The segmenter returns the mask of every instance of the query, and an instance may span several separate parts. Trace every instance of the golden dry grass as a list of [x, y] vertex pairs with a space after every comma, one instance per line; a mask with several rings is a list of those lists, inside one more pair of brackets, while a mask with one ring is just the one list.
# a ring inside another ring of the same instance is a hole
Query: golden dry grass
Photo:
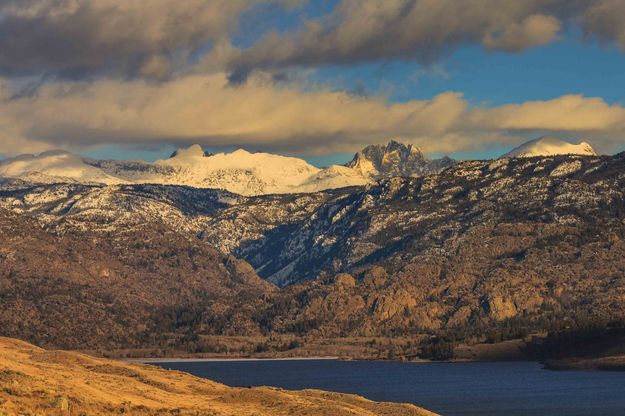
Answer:
[[147, 365], [123, 363], [94, 357], [74, 352], [58, 351], [47, 351], [24, 342], [7, 338], [0, 338], [0, 415], [60, 415], [85, 416], [129, 414], [134, 415], [212, 415], [251, 416], [316, 415], [338, 416], [345, 415], [426, 416], [434, 414], [412, 405], [373, 402], [357, 396], [332, 393], [315, 390], [291, 391], [265, 387], [255, 388], [234, 388], [176, 371], [170, 371]]

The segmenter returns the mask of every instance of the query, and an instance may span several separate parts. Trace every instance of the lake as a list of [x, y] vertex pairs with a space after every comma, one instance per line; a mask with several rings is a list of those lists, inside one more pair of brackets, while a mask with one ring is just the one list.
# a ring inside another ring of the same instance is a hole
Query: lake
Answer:
[[165, 368], [180, 370], [232, 386], [273, 386], [288, 389], [300, 389], [313, 388], [361, 395], [377, 401], [410, 402], [446, 416], [462, 415], [499, 416], [625, 416], [625, 372], [587, 372], [575, 371], [559, 372], [543, 370], [539, 364], [530, 362], [454, 363], [410, 363], [322, 360], [295, 360], [291, 361], [232, 361], [168, 362], [152, 363]]

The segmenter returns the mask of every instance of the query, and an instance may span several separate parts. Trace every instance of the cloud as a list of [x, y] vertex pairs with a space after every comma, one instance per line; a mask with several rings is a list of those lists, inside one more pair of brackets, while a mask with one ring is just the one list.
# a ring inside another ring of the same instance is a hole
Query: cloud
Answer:
[[571, 24], [580, 27], [585, 36], [625, 47], [625, 3], [620, 0], [339, 0], [330, 13], [314, 19], [299, 21], [287, 13], [285, 17], [300, 22], [293, 31], [268, 33], [250, 47], [242, 49], [232, 45], [241, 15], [262, 4], [276, 4], [286, 9], [300, 7], [306, 0], [113, 0], [0, 0], [0, 76], [11, 77], [50, 75], [58, 78], [75, 79], [107, 77], [164, 80], [194, 72], [204, 73], [229, 71], [231, 83], [243, 83], [252, 71], [264, 70], [281, 72], [293, 67], [313, 67], [325, 65], [344, 65], [400, 59], [429, 64], [455, 48], [469, 44], [478, 44], [491, 51], [518, 52], [552, 42]]
[[512, 23], [497, 34], [488, 33], [484, 36], [483, 43], [488, 49], [499, 50], [504, 50], [510, 52], [519, 52], [531, 46], [545, 45], [552, 42], [557, 36], [561, 29], [561, 25], [560, 21], [552, 16], [536, 15], [532, 15], [525, 18], [521, 23]]
[[544, 101], [532, 101], [519, 104], [506, 105], [495, 108], [473, 110], [469, 117], [472, 123], [480, 128], [516, 130], [547, 130], [577, 132], [625, 131], [625, 109], [620, 105], [609, 105], [600, 98], [587, 98], [581, 95], [566, 95], [555, 99]]
[[301, 154], [323, 154], [355, 151], [365, 145], [396, 138], [419, 145], [428, 152], [445, 152], [478, 151], [492, 145], [515, 144], [526, 134], [554, 134], [566, 137], [587, 138], [602, 151], [613, 150], [625, 140], [625, 108], [617, 104], [609, 105], [601, 99], [570, 95], [543, 101], [535, 101], [496, 107], [472, 107], [461, 94], [452, 92], [443, 93], [428, 100], [414, 100], [402, 103], [390, 103], [378, 97], [361, 97], [322, 89], [305, 91], [292, 84], [275, 85], [268, 77], [254, 76], [245, 85], [230, 87], [225, 73], [206, 76], [192, 75], [160, 83], [137, 80], [102, 80], [93, 82], [61, 81], [45, 83], [33, 94], [16, 96], [4, 82], [0, 92], [0, 140], [11, 153], [30, 152], [62, 147], [71, 149], [107, 145], [141, 147], [164, 144], [183, 145], [199, 143], [208, 147], [243, 147], [250, 150], [285, 151]]
[[586, 36], [591, 38], [595, 37], [605, 42], [611, 43], [615, 42], [620, 46], [621, 50], [625, 51], [625, 3], [621, 0], [602, 0], [598, 1], [590, 1], [586, 10], [584, 11], [581, 25]]
[[182, 1], [160, 0], [145, 1], [141, 0], [0, 0], [0, 73], [6, 76], [16, 76], [50, 74], [57, 76], [75, 78], [105, 74], [126, 77], [140, 76], [159, 79], [168, 76], [177, 65], [187, 66], [189, 55], [211, 43], [227, 38], [234, 30], [241, 13], [266, 0], [186, 0]]
[[414, 61], [424, 64], [429, 64], [455, 48], [468, 44], [480, 44], [486, 49], [495, 51], [518, 52], [553, 42], [566, 25], [579, 25], [588, 38], [596, 37], [608, 42], [615, 42], [625, 49], [625, 3], [621, 0], [387, 0], [341, 0], [331, 14], [309, 21], [297, 31], [289, 33], [270, 33], [254, 45], [238, 52], [230, 51], [229, 56], [221, 55], [221, 65], [230, 70], [232, 83], [242, 83], [253, 70], [280, 70], [290, 67], [310, 67], [326, 65], [348, 65], [397, 59]]

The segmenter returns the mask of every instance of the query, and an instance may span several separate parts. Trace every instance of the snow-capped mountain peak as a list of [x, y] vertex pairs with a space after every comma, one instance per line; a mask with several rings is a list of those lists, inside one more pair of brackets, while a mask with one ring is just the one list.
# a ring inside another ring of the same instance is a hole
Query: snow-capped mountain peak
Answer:
[[577, 155], [596, 156], [597, 154], [589, 143], [583, 141], [578, 144], [574, 144], [554, 137], [544, 136], [527, 142], [519, 146], [502, 156], [502, 158], [523, 157], [551, 156], [558, 155]]

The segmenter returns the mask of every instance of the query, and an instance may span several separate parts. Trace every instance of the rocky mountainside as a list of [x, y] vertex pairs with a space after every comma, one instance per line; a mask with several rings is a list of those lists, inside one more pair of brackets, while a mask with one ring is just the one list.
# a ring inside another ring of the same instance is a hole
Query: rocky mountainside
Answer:
[[577, 155], [596, 156], [597, 154], [594, 150], [591, 145], [583, 141], [578, 144], [573, 144], [553, 137], [545, 136], [543, 137], [529, 141], [519, 146], [502, 156], [502, 158], [509, 157], [542, 157], [560, 155]]
[[[587, 225], [587, 221], [616, 221], [602, 207], [620, 203], [621, 190], [613, 180], [622, 181], [620, 165], [623, 155], [612, 157], [590, 157], [562, 156], [538, 159], [503, 159], [496, 161], [477, 161], [463, 162], [439, 174], [420, 178], [394, 178], [360, 191], [334, 193], [309, 203], [305, 206], [310, 213], [303, 217], [293, 216], [289, 223], [276, 222], [270, 232], [265, 231], [261, 237], [240, 240], [232, 252], [249, 260], [262, 276], [280, 285], [328, 274], [346, 272], [363, 265], [391, 261], [399, 265], [427, 249], [439, 249], [477, 226], [512, 222], [560, 224], [564, 222]], [[227, 228], [254, 229], [256, 224], [245, 222], [245, 211], [227, 207], [212, 221], [210, 229], [205, 230], [204, 237], [210, 241], [217, 241]], [[519, 213], [516, 219], [510, 215], [515, 212]]]
[[[431, 176], [416, 178], [391, 178], [363, 188], [346, 188], [316, 193], [246, 197], [222, 191], [165, 185], [131, 185], [39, 184], [7, 179], [0, 184], [0, 205], [4, 210], [0, 255], [7, 266], [0, 277], [7, 301], [2, 301], [3, 335], [28, 334], [29, 339], [59, 345], [75, 345], [80, 329], [95, 332], [79, 337], [93, 346], [104, 339], [98, 321], [113, 329], [106, 338], [120, 344], [150, 342], [149, 334], [290, 333], [334, 336], [442, 333], [453, 327], [456, 334], [471, 327], [471, 334], [521, 327], [534, 330], [577, 319], [618, 319], [624, 315], [625, 281], [625, 153], [614, 156], [561, 156], [462, 162]], [[68, 322], [63, 315], [71, 304], [79, 305]], [[122, 339], [124, 327], [136, 328], [131, 339]], [[279, 290], [257, 278], [256, 274], [284, 288]], [[84, 315], [99, 317], [97, 323], [78, 318]], [[231, 256], [245, 259], [255, 270]], [[48, 257], [52, 267], [42, 266]], [[26, 325], [22, 316], [31, 316]]]
[[[105, 216], [92, 216], [88, 219], [66, 218], [56, 227], [42, 228], [43, 224], [31, 217], [0, 210], [0, 274], [2, 335], [27, 339], [40, 345], [71, 348], [115, 348], [156, 344], [163, 334], [154, 328], [172, 322], [184, 323], [186, 310], [202, 303], [203, 312], [213, 317], [230, 310], [233, 299], [257, 299], [276, 290], [273, 286], [259, 278], [246, 262], [222, 255], [208, 245], [159, 221], [147, 221], [137, 218], [134, 222], [112, 223]], [[255, 327], [236, 318], [237, 311], [231, 311], [229, 315], [235, 331], [254, 333]], [[97, 227], [107, 222], [109, 226]]]
[[625, 153], [612, 157], [559, 156], [546, 158], [464, 162], [439, 174], [421, 178], [395, 178], [365, 190], [334, 196], [291, 226], [293, 231], [269, 233], [242, 252], [260, 274], [281, 285], [300, 282], [276, 293], [282, 301], [274, 301], [263, 322], [273, 331], [297, 330], [316, 331], [327, 336], [438, 333], [453, 330], [457, 335], [470, 328], [467, 337], [495, 330], [518, 334], [591, 320], [618, 322], [625, 317], [622, 300], [625, 296], [625, 207]]
[[410, 177], [423, 176], [429, 174], [438, 172], [454, 164], [454, 160], [447, 157], [433, 160], [428, 159], [419, 148], [413, 145], [406, 145], [393, 140], [384, 145], [374, 145], [368, 146], [356, 154], [352, 160], [346, 165], [360, 173], [362, 176], [374, 179], [388, 178], [397, 176]]

